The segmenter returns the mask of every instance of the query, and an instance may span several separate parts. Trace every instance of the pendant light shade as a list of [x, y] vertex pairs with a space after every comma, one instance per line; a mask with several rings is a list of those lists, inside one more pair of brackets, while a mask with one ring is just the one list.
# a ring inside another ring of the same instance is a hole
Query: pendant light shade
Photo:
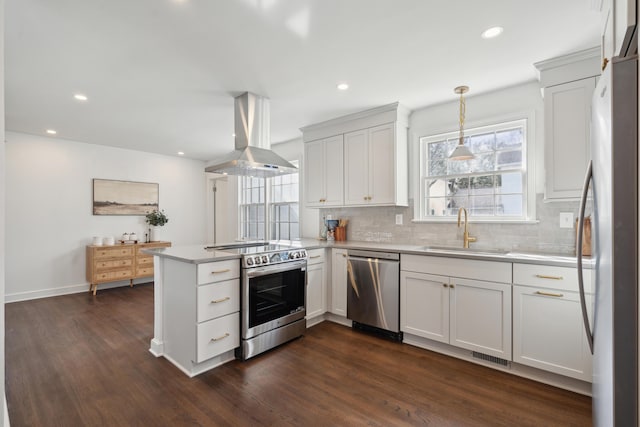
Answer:
[[458, 144], [449, 157], [450, 160], [469, 160], [475, 157], [471, 151], [464, 145], [464, 123], [466, 110], [466, 106], [463, 94], [469, 91], [469, 86], [459, 86], [454, 89], [455, 93], [460, 95], [459, 133], [460, 131], [459, 137]]

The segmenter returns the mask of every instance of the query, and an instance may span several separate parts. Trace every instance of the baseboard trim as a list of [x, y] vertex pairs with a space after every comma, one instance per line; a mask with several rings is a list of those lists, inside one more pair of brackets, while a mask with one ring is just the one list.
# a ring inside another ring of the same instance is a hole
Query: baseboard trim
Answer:
[[[5, 294], [5, 303], [10, 303], [59, 296], [80, 293], [89, 292], [89, 282], [81, 284], [72, 285], [55, 288], [42, 289], [38, 290]], [[121, 287], [128, 287], [130, 284], [129, 280], [123, 281], [106, 283], [98, 285], [98, 296], [101, 290]], [[146, 278], [139, 281], [134, 280], [134, 285], [145, 283], [151, 283], [148, 278]]]

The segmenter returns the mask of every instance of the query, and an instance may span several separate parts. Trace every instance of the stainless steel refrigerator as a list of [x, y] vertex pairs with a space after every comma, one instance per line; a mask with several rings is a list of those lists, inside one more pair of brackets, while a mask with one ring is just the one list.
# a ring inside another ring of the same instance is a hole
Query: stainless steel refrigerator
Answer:
[[[638, 426], [638, 131], [638, 62], [635, 29], [630, 29], [620, 55], [611, 60], [599, 80], [593, 96], [591, 134], [591, 161], [585, 182], [580, 209], [579, 225], [583, 224], [585, 202], [590, 181], [593, 201], [593, 242], [592, 251], [595, 270], [593, 288], [595, 292], [593, 318], [588, 317], [584, 295], [581, 250], [577, 251], [584, 324], [593, 355], [593, 413], [595, 426]], [[582, 234], [579, 228], [577, 249], [582, 247]]]

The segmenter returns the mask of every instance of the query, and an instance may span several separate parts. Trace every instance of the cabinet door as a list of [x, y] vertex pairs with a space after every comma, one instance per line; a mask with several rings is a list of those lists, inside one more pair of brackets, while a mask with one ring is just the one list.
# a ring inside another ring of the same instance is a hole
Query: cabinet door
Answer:
[[590, 158], [590, 130], [591, 100], [596, 84], [594, 77], [545, 88], [545, 162], [546, 168], [545, 199], [579, 198], [587, 165]]
[[332, 275], [331, 312], [338, 315], [346, 317], [347, 313], [347, 251], [340, 249], [332, 249]]
[[395, 136], [394, 138], [395, 127], [392, 123], [368, 129], [369, 136], [368, 175], [370, 204], [393, 204], [395, 201], [396, 179], [395, 162]]
[[[585, 335], [579, 297], [578, 293], [561, 290], [514, 286], [513, 291], [513, 354], [515, 362], [590, 382], [592, 381], [592, 358]], [[591, 307], [589, 294], [587, 294], [587, 307]]]
[[511, 284], [505, 284], [454, 278], [450, 278], [450, 344], [511, 361]]
[[311, 207], [342, 206], [344, 199], [343, 193], [344, 159], [343, 135], [338, 135], [333, 137], [317, 141], [305, 143], [305, 166], [304, 170], [305, 180], [305, 200], [306, 206]]
[[344, 135], [344, 151], [345, 173], [344, 188], [345, 205], [359, 205], [368, 204], [370, 195], [369, 190], [369, 154], [368, 129], [352, 132]]
[[449, 278], [421, 273], [401, 271], [401, 288], [400, 292], [401, 298], [400, 316], [401, 328], [403, 332], [442, 342], [449, 343]]
[[306, 306], [306, 318], [309, 319], [323, 314], [326, 310], [325, 293], [325, 270], [324, 263], [320, 263], [316, 264], [309, 264], [307, 268], [307, 283]]
[[304, 166], [305, 184], [305, 202], [307, 206], [314, 207], [321, 207], [324, 199], [326, 195], [324, 190], [325, 186], [324, 172], [325, 168], [325, 144], [323, 140], [306, 143], [304, 146], [304, 156], [305, 162]]
[[338, 135], [325, 140], [325, 168], [323, 180], [325, 183], [325, 193], [323, 206], [342, 206], [344, 203], [344, 152], [343, 135]]

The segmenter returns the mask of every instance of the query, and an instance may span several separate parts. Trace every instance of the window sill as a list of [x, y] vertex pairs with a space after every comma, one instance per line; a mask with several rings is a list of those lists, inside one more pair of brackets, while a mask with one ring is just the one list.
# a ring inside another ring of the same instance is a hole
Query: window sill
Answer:
[[[477, 219], [469, 218], [469, 223], [473, 223], [500, 224], [513, 224], [524, 225], [537, 224], [541, 221], [537, 220], [525, 219], [527, 220], [519, 219], [515, 219], [511, 220], [507, 219]], [[457, 218], [447, 218], [437, 219], [412, 219], [411, 222], [414, 223], [457, 223]]]

